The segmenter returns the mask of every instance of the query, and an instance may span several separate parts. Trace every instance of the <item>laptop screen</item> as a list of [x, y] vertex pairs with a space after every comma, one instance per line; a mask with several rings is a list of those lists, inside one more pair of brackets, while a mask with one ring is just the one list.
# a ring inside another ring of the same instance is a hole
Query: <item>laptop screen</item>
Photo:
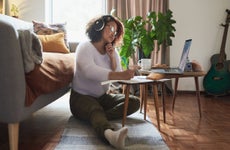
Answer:
[[189, 52], [192, 41], [192, 39], [187, 39], [184, 44], [184, 46], [181, 57], [179, 65], [179, 68], [183, 71], [184, 71], [187, 61], [187, 59]]

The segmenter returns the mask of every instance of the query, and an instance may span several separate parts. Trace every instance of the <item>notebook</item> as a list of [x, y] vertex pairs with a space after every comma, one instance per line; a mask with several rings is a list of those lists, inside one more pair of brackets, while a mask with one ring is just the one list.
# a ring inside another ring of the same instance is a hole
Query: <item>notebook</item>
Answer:
[[185, 67], [187, 62], [187, 59], [189, 52], [192, 41], [192, 39], [189, 39], [185, 40], [185, 41], [181, 57], [179, 64], [179, 66], [177, 67], [172, 67], [161, 69], [151, 69], [151, 72], [159, 73], [170, 74], [183, 74], [184, 72]]

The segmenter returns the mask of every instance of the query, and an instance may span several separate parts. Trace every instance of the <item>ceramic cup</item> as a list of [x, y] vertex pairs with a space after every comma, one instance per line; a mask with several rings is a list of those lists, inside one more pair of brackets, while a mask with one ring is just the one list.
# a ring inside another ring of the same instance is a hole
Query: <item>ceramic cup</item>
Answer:
[[150, 70], [151, 68], [151, 59], [142, 59], [138, 61], [138, 65], [142, 67], [140, 68], [143, 70]]

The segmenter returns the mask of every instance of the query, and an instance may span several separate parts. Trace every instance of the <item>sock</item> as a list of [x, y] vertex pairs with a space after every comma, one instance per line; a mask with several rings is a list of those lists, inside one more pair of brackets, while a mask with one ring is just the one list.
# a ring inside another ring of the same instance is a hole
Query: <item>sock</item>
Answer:
[[125, 140], [128, 132], [128, 128], [126, 127], [122, 127], [122, 128], [116, 131], [114, 131], [110, 129], [106, 129], [104, 132], [105, 137], [109, 142], [110, 144], [116, 148], [124, 148], [125, 144]]

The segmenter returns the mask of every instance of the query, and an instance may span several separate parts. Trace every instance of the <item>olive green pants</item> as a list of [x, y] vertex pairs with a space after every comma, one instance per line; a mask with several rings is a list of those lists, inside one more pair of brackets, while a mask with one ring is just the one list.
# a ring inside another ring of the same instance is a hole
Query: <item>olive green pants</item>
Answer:
[[[70, 101], [70, 108], [73, 115], [75, 117], [79, 119], [89, 121], [92, 125], [95, 130], [100, 137], [104, 137], [104, 131], [107, 129], [112, 129], [112, 128], [108, 120], [123, 118], [123, 112], [125, 96], [124, 94], [105, 94], [102, 96], [98, 98], [92, 97], [93, 96], [83, 95], [78, 93], [73, 90], [71, 90]], [[140, 105], [140, 99], [136, 97], [131, 95], [129, 98], [129, 104], [127, 112], [127, 116], [135, 112], [139, 109]]]

